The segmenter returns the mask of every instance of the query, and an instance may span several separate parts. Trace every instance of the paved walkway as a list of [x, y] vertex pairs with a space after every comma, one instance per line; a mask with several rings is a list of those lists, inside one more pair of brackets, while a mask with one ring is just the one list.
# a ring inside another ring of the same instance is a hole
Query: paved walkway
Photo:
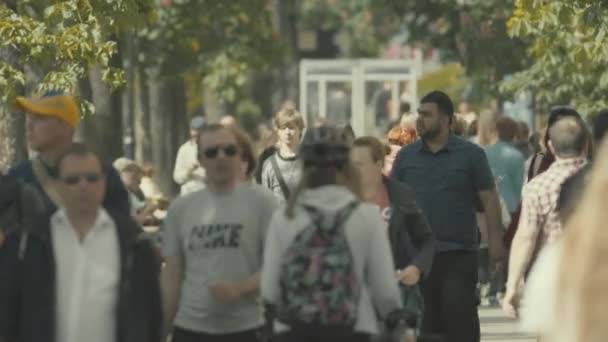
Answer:
[[516, 322], [504, 316], [501, 309], [497, 308], [481, 308], [480, 312], [481, 328], [482, 342], [536, 342], [538, 339], [516, 332]]

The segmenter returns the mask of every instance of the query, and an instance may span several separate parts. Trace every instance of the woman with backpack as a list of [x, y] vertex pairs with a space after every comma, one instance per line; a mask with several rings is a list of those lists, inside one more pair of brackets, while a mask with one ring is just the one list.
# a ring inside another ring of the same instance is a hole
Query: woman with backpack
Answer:
[[383, 318], [393, 311], [402, 307], [402, 303], [387, 233], [380, 228], [385, 224], [376, 207], [359, 201], [359, 181], [349, 161], [350, 143], [343, 130], [333, 127], [317, 127], [308, 130], [300, 148], [300, 156], [303, 166], [301, 182], [283, 209], [276, 212], [271, 222], [267, 236], [261, 280], [261, 298], [275, 306], [277, 319], [278, 341], [301, 342], [332, 341], [366, 342], [379, 331], [377, 312]]

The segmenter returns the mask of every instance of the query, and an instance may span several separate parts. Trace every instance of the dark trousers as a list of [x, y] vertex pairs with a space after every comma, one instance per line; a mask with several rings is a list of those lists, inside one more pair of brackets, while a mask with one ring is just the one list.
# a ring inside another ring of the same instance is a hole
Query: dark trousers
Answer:
[[299, 334], [291, 332], [280, 333], [276, 338], [276, 342], [368, 342], [371, 340], [371, 336], [367, 334], [357, 333], [353, 333], [352, 336], [335, 339], [322, 339], [317, 336], [313, 336], [304, 334]]
[[492, 276], [490, 275], [492, 274], [490, 258], [489, 254], [489, 250], [486, 246], [486, 248], [480, 248], [478, 254], [478, 280], [480, 284], [486, 284], [491, 283]]
[[480, 324], [477, 309], [476, 286], [478, 277], [477, 256], [477, 252], [456, 251], [439, 253], [435, 256], [431, 272], [423, 284], [423, 292], [425, 307], [422, 329], [423, 335], [438, 336], [443, 336], [445, 342], [480, 342]]
[[507, 278], [506, 267], [497, 267], [491, 260], [489, 253], [489, 248], [480, 248], [478, 258], [478, 270], [479, 282], [481, 285], [490, 284], [488, 296], [491, 297], [495, 297], [500, 292], [504, 293], [506, 280]]
[[259, 329], [254, 329], [236, 333], [224, 334], [220, 335], [195, 332], [177, 327], [176, 326], [173, 332], [172, 342], [254, 342], [258, 341], [258, 333]]

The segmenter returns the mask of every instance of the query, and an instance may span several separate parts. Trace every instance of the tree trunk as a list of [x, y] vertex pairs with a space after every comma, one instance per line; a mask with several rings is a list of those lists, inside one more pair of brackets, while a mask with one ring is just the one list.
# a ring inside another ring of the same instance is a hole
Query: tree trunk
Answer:
[[148, 75], [144, 67], [138, 65], [138, 100], [136, 104], [137, 106], [135, 113], [134, 125], [135, 141], [135, 159], [145, 162], [153, 162], [154, 159], [152, 154], [151, 137], [150, 108], [150, 90], [148, 82], [149, 80]]
[[[273, 0], [271, 5], [273, 16], [273, 23], [274, 29], [285, 43], [285, 54], [282, 61], [270, 70], [254, 73], [250, 91], [253, 99], [259, 105], [264, 116], [269, 119], [279, 108], [286, 100], [290, 99], [297, 103], [299, 99], [298, 92], [298, 64], [299, 60], [298, 45], [298, 38], [296, 1], [290, 0]], [[274, 86], [268, 87], [260, 87], [259, 84], [269, 84]]]
[[[95, 121], [92, 117], [84, 117], [76, 133], [76, 141], [84, 142], [88, 144], [94, 148], [93, 143], [99, 141], [98, 131], [96, 126]], [[86, 100], [92, 103], [93, 101], [93, 92], [90, 79], [87, 74], [83, 79], [80, 79], [78, 84], [79, 94], [82, 100]]]
[[5, 104], [0, 107], [0, 173], [6, 172], [9, 168], [26, 159], [27, 157], [27, 151], [25, 137], [25, 118], [23, 114], [12, 112]]
[[151, 145], [151, 149], [152, 161], [155, 167], [157, 181], [163, 192], [166, 191], [167, 182], [162, 180], [167, 177], [167, 172], [162, 169], [167, 167], [163, 163], [163, 148], [164, 128], [165, 122], [164, 118], [161, 98], [163, 98], [162, 93], [162, 83], [160, 79], [159, 71], [157, 67], [148, 70], [149, 100], [150, 136], [154, 137], [154, 141]]
[[283, 99], [290, 99], [296, 102], [299, 100], [298, 91], [298, 75], [299, 52], [298, 42], [297, 15], [297, 1], [278, 1], [279, 24], [278, 31], [283, 38], [287, 41], [287, 46], [286, 57], [281, 67], [281, 89], [283, 89]]
[[[263, 118], [267, 121], [272, 117], [277, 108], [277, 104], [274, 102], [279, 102], [279, 100], [273, 101], [273, 95], [280, 91], [271, 86], [267, 87], [261, 87], [260, 84], [271, 85], [276, 83], [272, 71], [264, 71], [253, 73], [250, 91], [253, 100], [260, 108]], [[284, 95], [276, 95], [281, 97]]]
[[133, 159], [135, 158], [134, 120], [135, 118], [135, 93], [136, 89], [135, 85], [136, 59], [135, 37], [131, 31], [122, 35], [121, 44], [120, 44], [124, 53], [122, 63], [125, 70], [126, 78], [126, 88], [122, 90], [123, 133], [123, 147], [126, 157]]
[[[6, 104], [0, 104], [0, 173], [4, 172], [17, 163], [27, 158], [27, 145], [25, 137], [25, 116], [21, 113], [16, 113]], [[15, 68], [19, 68], [17, 51], [8, 47], [2, 47], [0, 50], [0, 59], [7, 63]], [[23, 87], [18, 87], [16, 91], [18, 95], [23, 95], [24, 91]]]
[[[101, 158], [107, 161], [112, 161], [119, 157], [124, 156], [123, 144], [124, 140], [123, 131], [123, 121], [122, 92], [118, 91], [113, 91], [102, 81], [102, 69], [100, 65], [95, 65], [89, 68], [89, 76], [91, 88], [92, 99], [95, 109], [95, 116], [86, 119], [91, 121], [90, 124], [95, 126], [97, 133], [94, 141], [87, 140], [94, 148]], [[110, 67], [123, 68], [122, 51], [119, 49], [118, 53], [114, 54], [110, 60]]]
[[184, 80], [180, 77], [172, 78], [165, 78], [161, 77], [157, 68], [153, 68], [149, 73], [150, 81], [148, 82], [150, 91], [150, 120], [151, 134], [154, 138], [154, 142], [152, 145], [152, 157], [156, 170], [157, 180], [160, 187], [163, 192], [170, 195], [177, 193], [177, 187], [173, 180], [172, 176], [175, 158], [180, 145], [186, 138], [186, 127], [185, 123], [186, 119], [186, 96]]
[[217, 96], [214, 90], [210, 87], [206, 85], [203, 85], [203, 90], [204, 108], [207, 120], [210, 122], [218, 122], [223, 114], [223, 110], [222, 105]]
[[90, 68], [89, 72], [89, 76], [92, 93], [92, 98], [95, 109], [95, 115], [86, 119], [88, 128], [93, 126], [97, 134], [93, 136], [85, 135], [85, 141], [105, 160], [112, 161], [119, 157], [123, 156], [122, 135], [122, 113], [121, 96], [118, 92], [113, 92], [102, 82], [102, 71], [101, 67], [97, 65]]

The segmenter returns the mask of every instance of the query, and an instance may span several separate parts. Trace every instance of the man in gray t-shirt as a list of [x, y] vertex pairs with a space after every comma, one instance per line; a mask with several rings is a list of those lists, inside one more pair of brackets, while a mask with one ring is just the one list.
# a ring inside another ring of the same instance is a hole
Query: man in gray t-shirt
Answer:
[[301, 163], [297, 155], [297, 153], [304, 128], [304, 123], [302, 115], [294, 108], [288, 105], [280, 110], [275, 116], [273, 121], [276, 131], [278, 139], [276, 152], [266, 160], [262, 166], [262, 171], [261, 184], [272, 191], [279, 199], [284, 200], [289, 198], [290, 194], [294, 192], [300, 182], [301, 174]]
[[243, 184], [238, 185], [241, 161], [239, 156], [241, 152], [230, 130], [211, 125], [203, 131], [199, 143], [200, 159], [207, 172], [207, 188], [180, 198], [174, 203], [165, 219], [163, 249], [167, 264], [163, 272], [162, 281], [167, 333], [174, 324], [173, 341], [180, 342], [194, 336], [199, 340], [212, 341], [218, 338], [229, 338], [233, 340], [254, 340], [256, 331], [262, 324], [261, 310], [256, 300], [259, 284], [259, 274], [266, 230], [276, 206], [276, 198], [269, 193]]
[[[272, 191], [278, 198], [282, 200], [286, 199], [289, 195], [295, 191], [301, 179], [301, 162], [296, 156], [285, 158], [281, 156], [280, 151], [277, 151], [264, 162], [262, 169], [262, 185]], [[284, 189], [281, 183], [280, 178], [281, 176], [287, 189]]]

